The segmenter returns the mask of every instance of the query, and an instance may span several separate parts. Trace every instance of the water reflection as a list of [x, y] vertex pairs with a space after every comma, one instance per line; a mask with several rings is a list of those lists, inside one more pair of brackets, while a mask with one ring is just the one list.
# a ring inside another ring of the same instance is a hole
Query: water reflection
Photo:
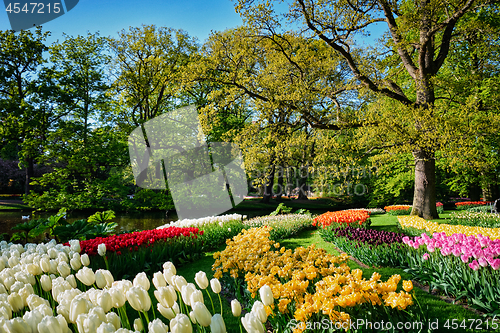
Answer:
[[[117, 232], [136, 230], [146, 230], [153, 229], [173, 221], [177, 221], [178, 218], [176, 214], [171, 212], [166, 216], [165, 212], [141, 212], [137, 213], [116, 213], [116, 217], [112, 221], [118, 223]], [[0, 234], [5, 233], [12, 234], [11, 228], [18, 224], [27, 221], [22, 219], [22, 216], [31, 215], [31, 219], [33, 217], [32, 213], [27, 211], [17, 211], [13, 212], [0, 212]], [[272, 210], [267, 211], [257, 210], [253, 210], [249, 211], [229, 211], [223, 214], [230, 214], [237, 213], [251, 217], [269, 214]], [[67, 221], [71, 223], [80, 219], [86, 219], [93, 214], [89, 212], [85, 213], [77, 212], [79, 213], [74, 213], [68, 214]], [[56, 213], [37, 213], [34, 218], [48, 217]]]

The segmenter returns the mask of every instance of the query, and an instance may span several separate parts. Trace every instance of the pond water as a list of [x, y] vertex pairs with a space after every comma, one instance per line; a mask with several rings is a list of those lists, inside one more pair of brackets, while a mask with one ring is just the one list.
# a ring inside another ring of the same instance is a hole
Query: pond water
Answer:
[[[135, 213], [116, 213], [116, 217], [112, 221], [118, 224], [116, 231], [118, 232], [134, 230], [136, 229], [143, 230], [153, 229], [178, 219], [177, 214], [169, 212], [167, 217], [165, 212], [139, 212]], [[32, 212], [26, 211], [0, 212], [0, 234], [5, 233], [12, 234], [11, 228], [20, 223], [24, 222], [22, 216], [30, 215], [33, 218]], [[229, 211], [223, 214], [230, 214], [237, 213], [251, 217], [268, 214], [272, 211], [261, 211], [255, 210], [253, 211]], [[76, 220], [88, 218], [93, 213], [87, 212], [85, 213], [79, 212], [77, 213], [69, 213], [66, 220], [71, 223]], [[56, 213], [37, 213], [34, 218], [47, 217]]]

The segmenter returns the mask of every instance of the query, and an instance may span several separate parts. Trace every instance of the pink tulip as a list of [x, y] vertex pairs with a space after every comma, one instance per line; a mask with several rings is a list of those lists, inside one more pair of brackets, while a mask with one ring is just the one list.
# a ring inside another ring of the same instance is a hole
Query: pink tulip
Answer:
[[473, 260], [470, 264], [469, 262], [469, 267], [475, 271], [477, 271], [479, 268], [480, 267], [477, 261], [478, 260]]
[[478, 259], [479, 266], [480, 264], [483, 268], [484, 267], [488, 266], [488, 264], [487, 260], [483, 257], [482, 257]]
[[491, 267], [495, 270], [498, 270], [500, 267], [500, 259], [494, 259], [490, 262], [489, 262]]

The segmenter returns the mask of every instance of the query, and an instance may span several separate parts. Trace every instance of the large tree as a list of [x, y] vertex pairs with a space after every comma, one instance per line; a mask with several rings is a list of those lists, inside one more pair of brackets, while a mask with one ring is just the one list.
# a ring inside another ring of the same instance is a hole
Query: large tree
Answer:
[[42, 32], [41, 28], [37, 28], [35, 32], [23, 31], [16, 33], [12, 31], [0, 31], [0, 124], [0, 135], [1, 139], [0, 146], [14, 142], [18, 144], [19, 148], [18, 158], [21, 166], [25, 167], [25, 193], [29, 194], [31, 190], [31, 179], [34, 174], [34, 159], [40, 152], [40, 143], [47, 131], [50, 124], [51, 107], [38, 99], [39, 87], [37, 73], [44, 61], [43, 53], [49, 49], [44, 43], [48, 34]]
[[[335, 0], [324, 1], [312, 0], [297, 0], [290, 4], [289, 11], [280, 13], [263, 1], [239, 0], [236, 7], [249, 24], [257, 29], [262, 36], [271, 36], [290, 28], [300, 29], [322, 41], [343, 58], [352, 75], [352, 86], [356, 86], [361, 91], [369, 91], [387, 100], [383, 106], [400, 110], [392, 115], [392, 126], [382, 126], [384, 131], [389, 130], [388, 144], [378, 146], [384, 149], [393, 146], [405, 146], [413, 155], [415, 167], [415, 182], [412, 214], [429, 218], [437, 218], [436, 204], [435, 156], [442, 145], [432, 140], [437, 136], [436, 125], [439, 111], [436, 110], [436, 102], [440, 97], [435, 85], [435, 79], [442, 68], [462, 31], [458, 25], [468, 13], [487, 9], [493, 1], [483, 0], [456, 0], [444, 2], [420, 1], [398, 1], [376, 0], [365, 1]], [[371, 27], [377, 23], [386, 25], [386, 32], [382, 37], [383, 51], [360, 47], [363, 36], [370, 32]], [[388, 121], [380, 118], [390, 116], [386, 112], [372, 112], [371, 117], [363, 122], [373, 124]], [[385, 65], [377, 68], [377, 64]]]

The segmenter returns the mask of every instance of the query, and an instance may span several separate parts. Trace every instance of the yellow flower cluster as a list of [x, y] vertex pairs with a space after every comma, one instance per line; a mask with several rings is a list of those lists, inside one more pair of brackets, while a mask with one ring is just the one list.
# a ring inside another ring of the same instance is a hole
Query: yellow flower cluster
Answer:
[[398, 221], [402, 228], [410, 227], [422, 230], [425, 230], [431, 233], [439, 233], [444, 232], [448, 236], [458, 233], [464, 234], [468, 236], [471, 235], [476, 235], [480, 234], [484, 236], [487, 236], [491, 239], [500, 239], [500, 228], [492, 228], [476, 227], [459, 225], [455, 225], [443, 224], [426, 220], [420, 217], [416, 216], [398, 216]]
[[[299, 247], [293, 251], [280, 246], [269, 239], [269, 226], [245, 230], [231, 240], [227, 240], [226, 250], [214, 254], [215, 262], [213, 268], [215, 272], [214, 276], [219, 278], [225, 273], [229, 273], [233, 278], [244, 275], [247, 288], [255, 298], [259, 288], [265, 285], [269, 285], [277, 302], [277, 310], [283, 314], [290, 313], [297, 320], [305, 323], [315, 314], [327, 315], [332, 322], [347, 322], [351, 320], [350, 315], [342, 310], [362, 304], [383, 305], [402, 310], [413, 303], [412, 296], [408, 293], [413, 287], [410, 281], [403, 281], [404, 291], [396, 292], [401, 279], [400, 275], [394, 275], [385, 282], [380, 281], [381, 275], [375, 272], [369, 280], [363, 279], [361, 269], [351, 270], [347, 263], [348, 257], [345, 253], [338, 256], [330, 255], [323, 249], [316, 249], [313, 245], [307, 248]], [[268, 314], [272, 314], [276, 303], [266, 308]], [[306, 325], [298, 325], [296, 332], [302, 332]]]

